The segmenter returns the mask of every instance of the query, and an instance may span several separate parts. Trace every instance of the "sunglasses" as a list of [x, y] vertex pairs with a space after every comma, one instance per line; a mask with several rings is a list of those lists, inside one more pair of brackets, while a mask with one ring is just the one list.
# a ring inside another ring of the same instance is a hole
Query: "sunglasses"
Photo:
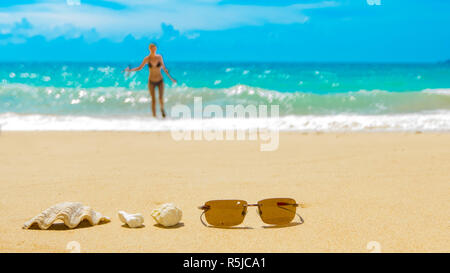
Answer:
[[200, 217], [201, 222], [206, 226], [208, 226], [203, 220], [203, 215], [205, 216], [206, 222], [212, 226], [221, 227], [229, 227], [238, 225], [242, 223], [247, 213], [247, 207], [253, 206], [257, 206], [259, 215], [264, 223], [272, 225], [285, 225], [291, 223], [296, 215], [300, 218], [300, 225], [304, 222], [301, 216], [296, 213], [296, 208], [299, 206], [293, 198], [272, 198], [258, 201], [258, 204], [248, 204], [247, 201], [241, 200], [214, 200], [206, 202], [204, 205], [199, 207], [203, 212]]

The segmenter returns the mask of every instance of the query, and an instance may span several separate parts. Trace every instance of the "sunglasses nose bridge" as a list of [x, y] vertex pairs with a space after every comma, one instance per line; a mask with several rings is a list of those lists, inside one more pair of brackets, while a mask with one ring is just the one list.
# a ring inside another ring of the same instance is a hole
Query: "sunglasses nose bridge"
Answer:
[[244, 217], [247, 213], [247, 208], [250, 207], [256, 206], [260, 207], [259, 206], [258, 204], [247, 204], [243, 205], [244, 209], [243, 208], [242, 214]]
[[[262, 213], [260, 209], [260, 204], [248, 204], [244, 205], [245, 208], [250, 207], [258, 207], [257, 214], [259, 215], [263, 214]], [[244, 211], [246, 211], [245, 209]]]

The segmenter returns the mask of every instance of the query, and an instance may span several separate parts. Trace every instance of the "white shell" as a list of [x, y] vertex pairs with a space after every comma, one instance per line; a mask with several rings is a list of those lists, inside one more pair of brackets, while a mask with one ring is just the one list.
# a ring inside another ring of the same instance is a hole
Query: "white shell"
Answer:
[[102, 222], [109, 222], [110, 218], [104, 216], [98, 212], [94, 211], [88, 206], [83, 206], [82, 203], [76, 202], [64, 202], [53, 206], [45, 210], [41, 213], [25, 223], [23, 227], [24, 229], [28, 229], [36, 223], [40, 229], [48, 229], [54, 222], [58, 220], [62, 220], [67, 227], [72, 229], [78, 226], [85, 219], [89, 221], [91, 225], [96, 225]]
[[120, 221], [127, 225], [131, 228], [135, 228], [143, 226], [144, 218], [141, 213], [131, 214], [128, 213], [124, 211], [119, 211], [118, 214]]
[[178, 208], [175, 204], [171, 203], [167, 203], [162, 205], [157, 209], [154, 209], [151, 213], [152, 217], [154, 218], [156, 222], [166, 227], [168, 227], [173, 226], [178, 224], [182, 217], [182, 212], [180, 208]]

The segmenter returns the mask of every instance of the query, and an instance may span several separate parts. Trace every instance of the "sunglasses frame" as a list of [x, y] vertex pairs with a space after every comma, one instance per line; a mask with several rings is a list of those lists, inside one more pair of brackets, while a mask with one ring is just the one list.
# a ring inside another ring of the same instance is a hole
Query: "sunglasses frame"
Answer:
[[[200, 220], [204, 226], [209, 227], [221, 227], [221, 226], [209, 225], [204, 222], [203, 219], [204, 214], [211, 208], [209, 205], [203, 205], [198, 207], [198, 209], [203, 210], [202, 214], [200, 216]], [[277, 206], [278, 206], [282, 209], [289, 210], [280, 206], [292, 206], [296, 208], [301, 206], [301, 204], [296, 203], [292, 204], [284, 202], [277, 202]], [[261, 204], [258, 204], [259, 202], [272, 199], [286, 199], [284, 198], [269, 198], [267, 199], [263, 199], [258, 201], [258, 203], [254, 204], [245, 204], [242, 206], [246, 208], [249, 207], [258, 207], [258, 211]], [[297, 224], [303, 224], [304, 222], [303, 218], [296, 211], [295, 213], [296, 215], [300, 220], [301, 221]], [[235, 200], [233, 199], [220, 199], [216, 200], [211, 200], [204, 203], [206, 203], [212, 201], [222, 201]], [[234, 227], [232, 226], [222, 226], [224, 227]], [[287, 224], [282, 224], [278, 226], [282, 226]], [[246, 214], [248, 213], [245, 213], [244, 218], [245, 219]], [[240, 200], [246, 202], [248, 202], [244, 200]], [[261, 214], [260, 216], [261, 220], [262, 220]], [[292, 200], [296, 202], [293, 198]], [[265, 224], [264, 220], [263, 221]]]

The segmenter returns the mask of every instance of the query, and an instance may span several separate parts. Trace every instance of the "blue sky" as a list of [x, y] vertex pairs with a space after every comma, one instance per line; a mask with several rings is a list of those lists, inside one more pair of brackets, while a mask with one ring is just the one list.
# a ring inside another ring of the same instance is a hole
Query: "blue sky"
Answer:
[[434, 62], [450, 59], [450, 1], [434, 0], [379, 0], [382, 5], [368, 5], [372, 0], [337, 0], [333, 1], [303, 0], [147, 0], [0, 0], [0, 61], [138, 61], [148, 53], [147, 48], [149, 42], [156, 42], [166, 61], [285, 61], [302, 62]]

